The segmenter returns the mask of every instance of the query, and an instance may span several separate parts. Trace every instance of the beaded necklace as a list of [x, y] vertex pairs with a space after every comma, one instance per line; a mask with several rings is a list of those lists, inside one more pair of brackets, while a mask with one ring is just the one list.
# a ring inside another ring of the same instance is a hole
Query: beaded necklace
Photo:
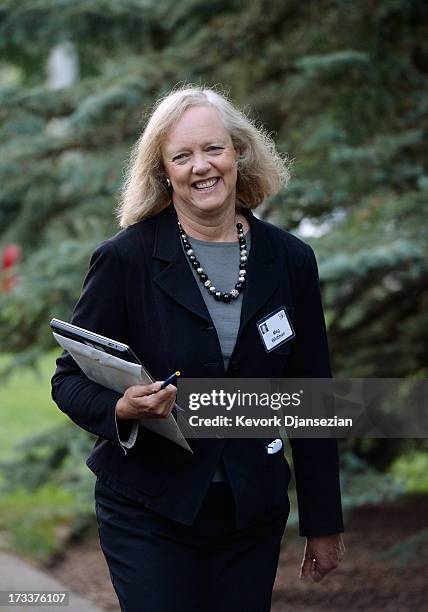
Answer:
[[220, 291], [215, 287], [198, 260], [195, 255], [188, 238], [178, 220], [178, 225], [181, 239], [184, 250], [192, 266], [196, 271], [200, 281], [208, 291], [217, 301], [221, 301], [225, 303], [230, 303], [233, 299], [237, 299], [244, 289], [246, 279], [247, 267], [247, 259], [246, 240], [244, 236], [243, 227], [242, 223], [237, 222], [236, 226], [240, 251], [240, 259], [238, 276], [238, 280], [233, 289], [227, 292]]

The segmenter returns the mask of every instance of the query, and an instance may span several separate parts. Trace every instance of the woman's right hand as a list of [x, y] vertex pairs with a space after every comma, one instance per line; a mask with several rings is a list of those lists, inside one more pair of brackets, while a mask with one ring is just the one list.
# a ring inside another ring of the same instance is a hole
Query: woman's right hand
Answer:
[[176, 399], [177, 388], [173, 385], [169, 384], [165, 389], [160, 390], [161, 382], [157, 381], [153, 383], [145, 385], [135, 385], [127, 389], [124, 394], [118, 401], [116, 405], [116, 414], [118, 420], [133, 419], [137, 420], [141, 419], [166, 418], [170, 415]]

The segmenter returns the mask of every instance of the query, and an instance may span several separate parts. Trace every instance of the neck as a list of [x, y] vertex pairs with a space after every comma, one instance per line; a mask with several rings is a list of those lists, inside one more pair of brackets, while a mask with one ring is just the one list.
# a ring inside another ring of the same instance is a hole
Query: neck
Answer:
[[237, 235], [236, 224], [238, 221], [244, 224], [244, 230], [247, 226], [247, 222], [245, 218], [242, 214], [238, 213], [233, 209], [228, 209], [215, 214], [210, 214], [202, 213], [200, 217], [196, 217], [188, 213], [188, 211], [176, 208], [177, 216], [186, 234], [196, 239], [217, 242], [233, 242], [237, 240]]

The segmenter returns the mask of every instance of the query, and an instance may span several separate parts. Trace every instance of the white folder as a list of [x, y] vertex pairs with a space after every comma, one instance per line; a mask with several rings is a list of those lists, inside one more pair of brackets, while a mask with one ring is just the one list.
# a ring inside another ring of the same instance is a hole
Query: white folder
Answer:
[[[128, 387], [141, 384], [149, 384], [154, 382], [141, 365], [129, 362], [87, 345], [53, 332], [55, 339], [73, 358], [89, 379], [105, 387], [123, 394]], [[194, 431], [190, 431], [190, 427], [185, 419], [181, 419], [180, 428], [172, 415], [165, 419], [141, 419], [139, 425], [172, 441], [187, 450], [193, 453], [183, 434], [187, 425], [189, 429], [188, 433], [194, 437]], [[138, 429], [138, 422], [130, 437], [134, 442]]]

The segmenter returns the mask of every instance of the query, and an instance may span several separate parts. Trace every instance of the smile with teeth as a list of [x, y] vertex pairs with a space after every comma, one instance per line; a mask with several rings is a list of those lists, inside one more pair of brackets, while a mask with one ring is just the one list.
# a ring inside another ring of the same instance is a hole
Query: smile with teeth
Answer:
[[215, 186], [219, 180], [219, 178], [214, 178], [210, 179], [207, 179], [203, 181], [199, 181], [192, 184], [193, 187], [199, 190], [206, 190], [211, 188]]

